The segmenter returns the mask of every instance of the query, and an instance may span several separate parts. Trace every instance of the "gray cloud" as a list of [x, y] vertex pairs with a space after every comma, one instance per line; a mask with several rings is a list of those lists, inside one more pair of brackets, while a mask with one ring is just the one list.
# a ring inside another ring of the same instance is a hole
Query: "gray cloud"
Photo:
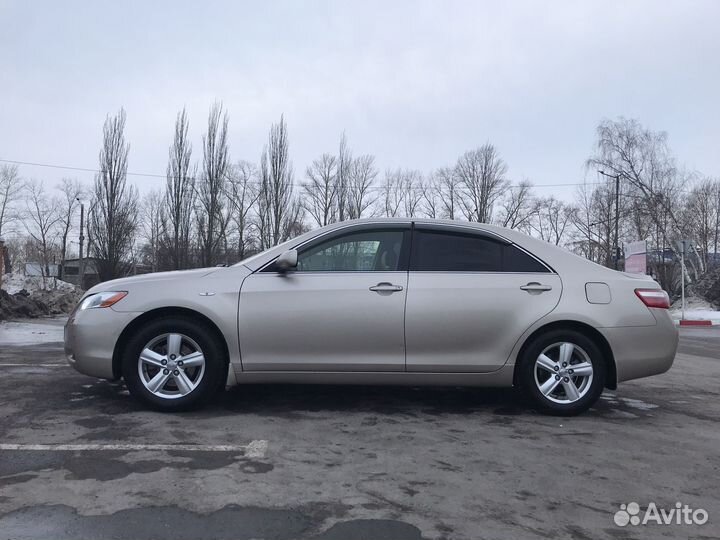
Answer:
[[[197, 158], [208, 108], [216, 99], [223, 101], [229, 113], [232, 158], [257, 160], [271, 123], [284, 113], [289, 123], [292, 155], [298, 177], [308, 162], [324, 151], [333, 151], [344, 129], [355, 152], [375, 154], [381, 168], [403, 166], [426, 170], [453, 162], [462, 151], [492, 140], [507, 161], [512, 179], [528, 178], [538, 185], [584, 181], [583, 163], [592, 149], [595, 126], [602, 117], [633, 116], [651, 128], [667, 130], [678, 160], [707, 174], [719, 175], [715, 147], [720, 137], [720, 73], [718, 66], [720, 3], [716, 2], [304, 2], [134, 2], [0, 2], [3, 30], [0, 39], [0, 158], [96, 167], [103, 118], [124, 105], [128, 115], [128, 138], [131, 144], [130, 169], [163, 174], [175, 115], [185, 105], [189, 111]], [[71, 173], [23, 166], [22, 173], [53, 182]], [[568, 196], [572, 188], [545, 188], [542, 192]], [[145, 186], [160, 186], [163, 179], [136, 180]]]

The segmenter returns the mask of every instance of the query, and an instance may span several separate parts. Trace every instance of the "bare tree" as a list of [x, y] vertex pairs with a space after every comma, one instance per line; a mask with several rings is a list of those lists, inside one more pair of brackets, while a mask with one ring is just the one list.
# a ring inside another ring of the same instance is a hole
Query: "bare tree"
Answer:
[[362, 218], [365, 213], [374, 203], [376, 199], [372, 194], [373, 185], [378, 175], [378, 171], [375, 166], [375, 160], [373, 155], [362, 155], [352, 160], [347, 188], [347, 219], [357, 219]]
[[289, 159], [289, 143], [287, 126], [282, 115], [279, 124], [273, 124], [270, 129], [268, 145], [264, 149], [261, 159], [260, 174], [260, 190], [258, 200], [258, 226], [261, 249], [266, 249], [282, 242], [290, 237], [297, 228], [300, 219], [302, 208], [299, 201], [293, 199], [293, 174], [292, 165]]
[[718, 225], [720, 218], [720, 209], [718, 205], [718, 193], [720, 189], [720, 182], [710, 178], [704, 178], [700, 183], [692, 188], [687, 197], [684, 209], [683, 228], [686, 236], [694, 239], [700, 250], [701, 259], [704, 267], [708, 266], [708, 255], [711, 251], [715, 252], [717, 243]]
[[440, 201], [440, 205], [438, 209], [438, 217], [454, 220], [458, 218], [461, 211], [462, 187], [454, 168], [449, 167], [445, 167], [435, 171], [432, 175], [432, 183]]
[[424, 181], [421, 172], [414, 170], [406, 170], [402, 172], [402, 190], [404, 191], [403, 200], [404, 216], [412, 218], [417, 216], [422, 209], [423, 195], [425, 188]]
[[226, 185], [228, 202], [230, 209], [230, 219], [234, 224], [237, 237], [236, 241], [238, 258], [242, 260], [248, 256], [253, 248], [252, 225], [251, 213], [258, 199], [259, 193], [257, 186], [257, 169], [252, 163], [241, 161], [230, 168], [230, 173]]
[[67, 253], [68, 238], [73, 225], [76, 213], [80, 204], [79, 200], [83, 194], [83, 190], [80, 183], [77, 179], [63, 178], [59, 187], [61, 194], [58, 211], [59, 215], [60, 239], [60, 250], [61, 264], [58, 278], [63, 279]]
[[169, 147], [169, 155], [164, 203], [167, 213], [167, 222], [164, 228], [163, 241], [168, 247], [170, 262], [173, 269], [186, 268], [189, 264], [189, 248], [192, 223], [192, 214], [195, 203], [195, 177], [197, 168], [191, 168], [192, 146], [188, 138], [189, 122], [184, 108], [178, 115], [176, 119], [173, 144]]
[[570, 226], [573, 220], [574, 209], [552, 196], [543, 198], [536, 200], [535, 210], [533, 213], [534, 219], [530, 222], [530, 226], [542, 240], [557, 245], [563, 244]]
[[607, 182], [598, 186], [583, 185], [579, 187], [575, 199], [575, 206], [576, 210], [573, 217], [574, 234], [573, 245], [576, 252], [592, 261], [611, 267], [613, 262], [612, 257], [614, 198], [613, 191]]
[[126, 119], [125, 110], [121, 109], [117, 115], [106, 119], [103, 129], [103, 144], [99, 156], [99, 165], [100, 171], [95, 178], [93, 194], [89, 215], [88, 226], [89, 247], [98, 259], [97, 264], [100, 279], [104, 281], [122, 276], [127, 272], [137, 224], [138, 195], [134, 186], [127, 184], [127, 162], [129, 147], [125, 140], [124, 132]]
[[[674, 290], [674, 271], [666, 261], [665, 252], [674, 249], [674, 241], [680, 228], [680, 205], [682, 192], [683, 176], [676, 166], [667, 143], [667, 133], [647, 130], [638, 121], [621, 118], [615, 121], [605, 120], [597, 128], [596, 151], [586, 164], [589, 169], [601, 170], [607, 174], [619, 175], [621, 188], [620, 201], [632, 201], [629, 219], [634, 228], [633, 238], [648, 238], [651, 244], [650, 249], [660, 256], [650, 257], [652, 272], [666, 290]], [[620, 227], [624, 216], [618, 215], [612, 218], [617, 220]]]
[[45, 286], [45, 278], [50, 275], [49, 267], [57, 238], [59, 232], [57, 226], [61, 218], [58, 208], [57, 201], [50, 201], [42, 182], [32, 181], [27, 184], [26, 213], [23, 222], [28, 233], [36, 243], [41, 259], [41, 274]]
[[337, 158], [329, 154], [323, 154], [320, 158], [313, 161], [306, 171], [307, 182], [303, 183], [304, 207], [319, 226], [324, 226], [336, 221], [338, 210], [337, 197], [338, 193], [337, 172]]
[[442, 196], [442, 192], [435, 176], [431, 174], [423, 185], [421, 192], [423, 201], [422, 200], [423, 212], [428, 218], [437, 219], [441, 217]]
[[2, 237], [4, 227], [17, 216], [13, 211], [13, 205], [20, 197], [23, 187], [23, 183], [19, 176], [17, 165], [10, 165], [4, 164], [0, 166], [0, 237]]
[[468, 220], [486, 223], [491, 221], [494, 205], [497, 199], [502, 196], [507, 188], [508, 183], [505, 178], [507, 167], [492, 144], [488, 143], [475, 150], [467, 152], [459, 158], [455, 168], [455, 173], [463, 186], [465, 193], [465, 199], [463, 203], [465, 216]]
[[523, 181], [519, 185], [509, 188], [500, 204], [501, 210], [499, 218], [499, 223], [504, 227], [514, 229], [527, 230], [529, 222], [533, 214], [532, 184], [527, 181]]
[[152, 190], [145, 194], [141, 203], [141, 214], [140, 225], [142, 237], [145, 241], [144, 252], [144, 262], [150, 265], [153, 272], [158, 270], [160, 266], [161, 252], [161, 244], [167, 219], [164, 203], [165, 197], [163, 193], [157, 190]]
[[215, 264], [218, 256], [218, 250], [221, 240], [221, 230], [224, 222], [223, 209], [223, 199], [225, 192], [225, 183], [229, 168], [227, 138], [228, 120], [227, 113], [223, 112], [222, 104], [216, 103], [209, 112], [207, 132], [203, 137], [203, 170], [197, 186], [198, 209], [196, 213], [201, 251], [201, 262], [203, 266], [211, 266]]
[[403, 206], [405, 193], [403, 182], [403, 171], [400, 169], [392, 170], [388, 169], [385, 173], [384, 181], [381, 187], [381, 198], [380, 202], [382, 206], [380, 209], [381, 214], [386, 217], [399, 217]]
[[343, 221], [347, 219], [348, 203], [348, 189], [352, 165], [352, 156], [347, 144], [347, 138], [343, 131], [339, 146], [339, 151], [336, 164], [336, 209], [337, 221]]

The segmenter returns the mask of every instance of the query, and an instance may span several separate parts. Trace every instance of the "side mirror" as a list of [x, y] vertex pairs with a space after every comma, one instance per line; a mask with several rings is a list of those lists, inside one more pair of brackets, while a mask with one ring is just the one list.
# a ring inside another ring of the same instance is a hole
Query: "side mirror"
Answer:
[[296, 268], [298, 263], [298, 255], [297, 250], [292, 249], [284, 252], [276, 259], [275, 264], [279, 273], [286, 273]]

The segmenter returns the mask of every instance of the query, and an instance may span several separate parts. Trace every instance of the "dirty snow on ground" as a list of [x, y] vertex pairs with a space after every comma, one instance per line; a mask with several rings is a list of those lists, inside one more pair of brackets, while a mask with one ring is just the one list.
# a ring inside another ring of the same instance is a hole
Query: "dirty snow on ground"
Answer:
[[2, 276], [2, 288], [9, 294], [15, 294], [24, 289], [31, 295], [35, 292], [42, 290], [64, 292], [71, 292], [75, 290], [75, 285], [56, 278], [50, 277], [43, 278], [39, 276], [28, 276], [18, 273], [11, 273]]
[[67, 317], [58, 317], [54, 318], [8, 322], [0, 322], [0, 347], [7, 345], [32, 345], [46, 343], [62, 342], [64, 338], [63, 331], [64, 323]]
[[[707, 320], [711, 321], [715, 324], [720, 324], [720, 311], [716, 310], [713, 305], [701, 299], [692, 297], [686, 298], [685, 305], [685, 320]], [[671, 307], [670, 314], [674, 320], [680, 320], [682, 317], [682, 304], [681, 300], [677, 300]]]

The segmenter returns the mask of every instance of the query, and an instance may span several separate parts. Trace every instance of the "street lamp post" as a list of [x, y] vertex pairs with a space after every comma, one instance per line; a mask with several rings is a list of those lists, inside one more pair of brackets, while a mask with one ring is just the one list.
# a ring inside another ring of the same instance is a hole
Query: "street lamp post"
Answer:
[[619, 182], [621, 174], [611, 175], [599, 169], [599, 173], [604, 176], [615, 179], [615, 216], [614, 239], [614, 248], [615, 254], [614, 269], [618, 271], [618, 265], [620, 249], [618, 244], [619, 240], [619, 192], [620, 186]]
[[80, 202], [80, 224], [79, 247], [79, 256], [78, 267], [79, 281], [78, 286], [83, 290], [84, 264], [83, 254], [84, 240], [84, 205], [80, 198], [76, 198], [77, 201]]
[[3, 275], [5, 271], [4, 264], [5, 254], [4, 249], [5, 251], [4, 243], [4, 239], [1, 235], [0, 238], [0, 288], [2, 285]]

